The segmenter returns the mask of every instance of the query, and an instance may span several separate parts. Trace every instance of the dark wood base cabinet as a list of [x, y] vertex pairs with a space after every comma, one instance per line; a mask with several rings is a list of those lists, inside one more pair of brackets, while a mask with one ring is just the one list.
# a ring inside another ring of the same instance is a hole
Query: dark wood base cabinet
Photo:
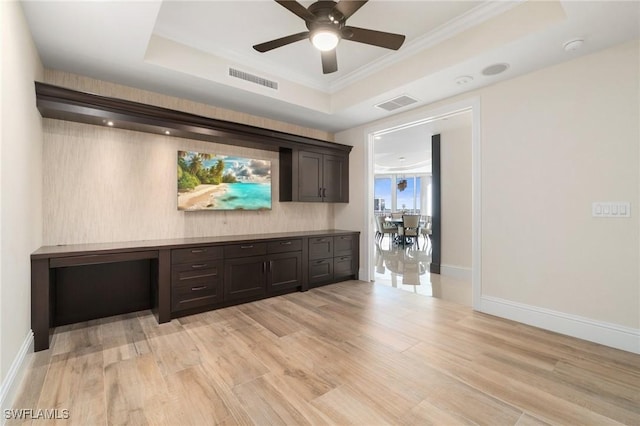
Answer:
[[286, 233], [154, 241], [42, 247], [31, 255], [32, 305], [31, 310], [35, 352], [49, 348], [50, 328], [58, 325], [151, 308], [160, 324], [182, 316], [315, 287], [358, 277], [359, 233], [351, 231], [329, 230], [297, 233]]
[[349, 235], [326, 236], [316, 237], [308, 239], [309, 249], [309, 287], [315, 287], [337, 281], [341, 281], [357, 274], [359, 260], [358, 234], [347, 234]]

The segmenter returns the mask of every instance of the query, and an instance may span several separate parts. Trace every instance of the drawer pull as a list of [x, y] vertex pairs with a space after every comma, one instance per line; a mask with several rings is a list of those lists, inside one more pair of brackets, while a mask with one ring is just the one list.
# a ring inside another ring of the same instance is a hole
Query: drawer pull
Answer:
[[195, 249], [191, 250], [191, 253], [195, 254], [199, 253], [203, 253], [207, 251], [206, 249]]
[[203, 285], [201, 286], [196, 286], [191, 288], [192, 291], [198, 291], [206, 289], [209, 286]]
[[349, 260], [349, 257], [342, 257], [340, 260], [342, 261]]
[[203, 268], [207, 266], [207, 264], [193, 264], [191, 267], [194, 269], [198, 269]]
[[342, 236], [341, 238], [342, 240], [351, 239], [351, 237], [347, 236]]
[[315, 262], [317, 263], [315, 264], [321, 264], [328, 263], [327, 260], [320, 260]]
[[280, 245], [290, 245], [293, 243], [290, 241], [286, 241], [288, 242], [281, 242]]
[[254, 248], [254, 245], [243, 245], [245, 246], [240, 246], [241, 249], [249, 249]]

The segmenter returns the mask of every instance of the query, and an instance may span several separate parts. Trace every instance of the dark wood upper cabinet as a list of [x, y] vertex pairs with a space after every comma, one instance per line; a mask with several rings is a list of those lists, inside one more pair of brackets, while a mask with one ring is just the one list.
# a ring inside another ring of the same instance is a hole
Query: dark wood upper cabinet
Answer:
[[323, 201], [322, 191], [323, 185], [323, 155], [314, 152], [298, 151], [298, 168], [299, 172], [298, 179], [298, 199], [295, 201], [310, 202], [319, 202]]
[[281, 151], [280, 160], [280, 201], [319, 202], [349, 202], [348, 190], [349, 186], [348, 175], [349, 159], [347, 154], [301, 150]]
[[348, 157], [332, 155], [323, 155], [323, 202], [348, 202]]

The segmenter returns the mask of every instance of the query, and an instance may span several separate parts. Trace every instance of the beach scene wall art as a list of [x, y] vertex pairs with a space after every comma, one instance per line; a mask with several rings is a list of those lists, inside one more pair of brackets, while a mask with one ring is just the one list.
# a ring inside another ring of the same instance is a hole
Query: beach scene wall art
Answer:
[[272, 209], [271, 161], [190, 151], [178, 151], [177, 160], [177, 168], [178, 210], [188, 211], [209, 210], [268, 210]]

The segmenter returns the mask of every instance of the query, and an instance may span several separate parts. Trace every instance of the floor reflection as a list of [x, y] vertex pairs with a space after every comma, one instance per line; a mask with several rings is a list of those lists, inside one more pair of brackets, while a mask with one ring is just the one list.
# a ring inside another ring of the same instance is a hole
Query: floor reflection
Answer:
[[375, 283], [390, 286], [415, 293], [439, 298], [470, 306], [472, 302], [471, 297], [471, 282], [469, 281], [444, 275], [432, 274], [428, 271], [431, 260], [431, 245], [420, 237], [419, 245], [409, 245], [395, 244], [387, 237], [381, 242], [375, 242]]

